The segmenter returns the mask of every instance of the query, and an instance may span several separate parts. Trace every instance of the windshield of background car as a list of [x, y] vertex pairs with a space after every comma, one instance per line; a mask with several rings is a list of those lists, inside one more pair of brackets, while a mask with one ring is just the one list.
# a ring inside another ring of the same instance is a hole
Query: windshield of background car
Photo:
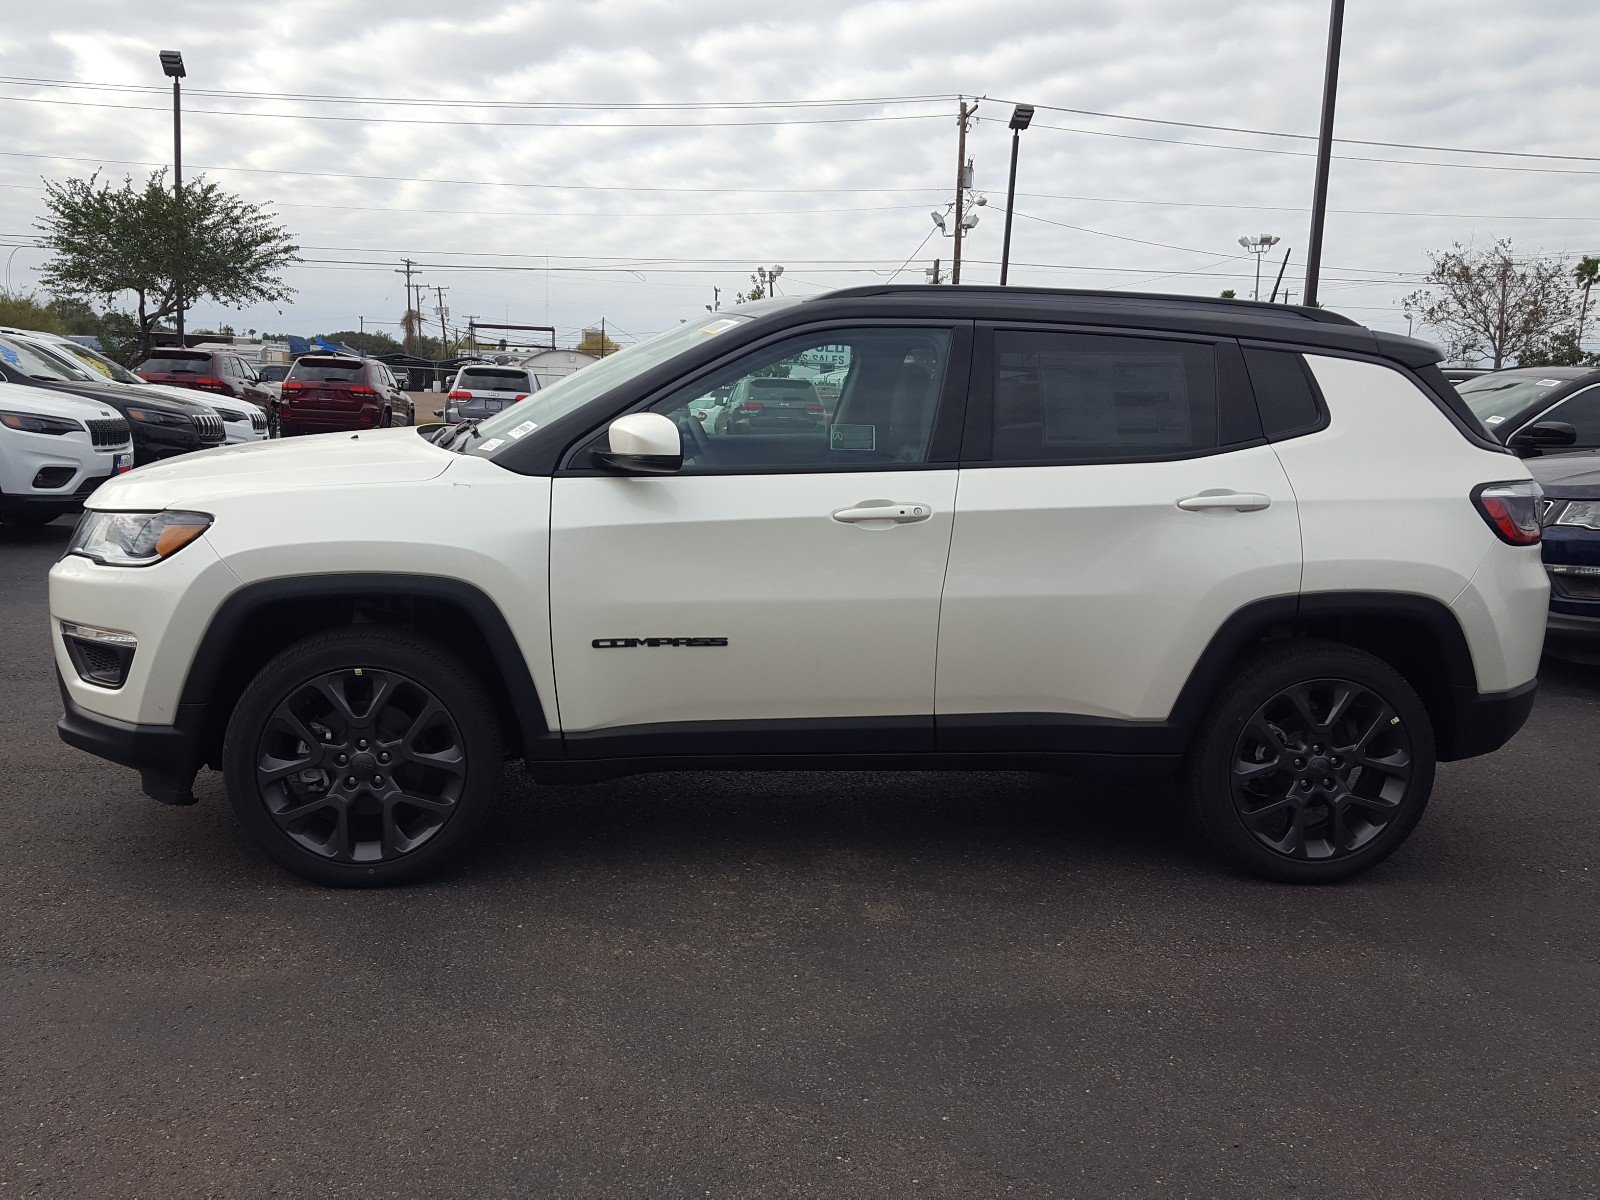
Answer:
[[1491, 430], [1539, 401], [1545, 394], [1571, 381], [1552, 377], [1487, 375], [1458, 384], [1457, 390], [1477, 417]]
[[207, 374], [210, 370], [210, 354], [205, 352], [187, 352], [175, 351], [155, 354], [138, 365], [136, 370], [142, 372], [146, 371], [169, 374]]
[[89, 373], [55, 355], [22, 340], [0, 335], [0, 360], [13, 369], [33, 378], [51, 381], [67, 381], [80, 382], [90, 378]]
[[287, 378], [305, 382], [328, 382], [351, 383], [361, 381], [365, 364], [359, 360], [303, 358], [294, 363]]
[[487, 390], [521, 392], [527, 392], [529, 388], [528, 376], [525, 372], [510, 370], [491, 370], [474, 368], [463, 370], [458, 377], [456, 384], [457, 388], [469, 390]]
[[471, 444], [461, 447], [464, 451], [487, 456], [542, 426], [563, 417], [659, 365], [704, 343], [707, 339], [747, 321], [750, 317], [718, 314], [710, 320], [685, 322], [623, 349], [554, 382], [520, 402], [482, 421], [471, 434]]
[[55, 343], [55, 347], [64, 355], [68, 355], [80, 365], [99, 375], [116, 382], [133, 385], [145, 385], [146, 381], [119, 364], [97, 353], [90, 348], [74, 343]]

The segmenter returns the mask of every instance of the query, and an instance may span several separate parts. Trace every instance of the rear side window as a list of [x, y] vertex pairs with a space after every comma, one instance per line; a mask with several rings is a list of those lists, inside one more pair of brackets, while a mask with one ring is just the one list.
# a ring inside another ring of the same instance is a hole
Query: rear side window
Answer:
[[1319, 392], [1302, 355], [1297, 352], [1246, 347], [1244, 355], [1265, 437], [1272, 440], [1312, 431], [1323, 426], [1324, 411]]
[[1219, 445], [1216, 357], [1212, 345], [1154, 338], [1054, 332], [998, 331], [995, 336], [996, 369], [993, 417], [993, 461], [1001, 463], [1124, 461], [1177, 456], [1212, 450]]
[[365, 364], [359, 360], [301, 358], [294, 363], [289, 373], [289, 378], [309, 382], [336, 382], [357, 383], [362, 380]]

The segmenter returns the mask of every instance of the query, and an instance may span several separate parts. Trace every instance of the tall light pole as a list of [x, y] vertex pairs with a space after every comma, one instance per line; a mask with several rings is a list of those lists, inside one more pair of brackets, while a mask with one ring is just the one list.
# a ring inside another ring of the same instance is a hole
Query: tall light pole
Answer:
[[1318, 306], [1318, 292], [1328, 183], [1342, 36], [1344, 0], [1331, 0], [1330, 22], [1325, 67], [1325, 76], [1310, 231], [1310, 240], [1303, 303], [1312, 307]]
[[1003, 287], [1007, 282], [1011, 239], [1020, 133], [1029, 127], [1035, 110], [1033, 105], [1017, 104], [1014, 109], [1009, 126], [1013, 134], [1010, 163], [1006, 213], [1004, 227], [1000, 283]]
[[1238, 240], [1239, 244], [1255, 257], [1255, 285], [1252, 295], [1252, 300], [1259, 300], [1260, 270], [1262, 257], [1270, 248], [1281, 240], [1278, 236], [1267, 234], [1241, 236]]
[[[173, 90], [174, 184], [174, 194], [181, 210], [183, 196], [182, 187], [181, 126], [181, 80], [186, 74], [183, 58], [180, 51], [165, 50], [158, 53], [165, 76], [172, 78]], [[176, 329], [179, 346], [184, 345], [184, 308], [181, 275], [174, 280], [176, 308]]]

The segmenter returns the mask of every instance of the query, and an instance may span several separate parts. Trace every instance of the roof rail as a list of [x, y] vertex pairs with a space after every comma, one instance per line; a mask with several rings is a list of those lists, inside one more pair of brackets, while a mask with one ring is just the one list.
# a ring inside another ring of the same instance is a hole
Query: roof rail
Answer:
[[1327, 309], [1230, 298], [1168, 293], [1151, 293], [1059, 288], [981, 285], [878, 284], [858, 286], [822, 293], [806, 298], [812, 300], [915, 294], [922, 295], [968, 292], [988, 296], [1007, 296], [1064, 299], [1074, 298], [1102, 302], [1123, 302], [1131, 305], [1156, 305], [1164, 307], [1226, 308], [1261, 316], [1292, 317], [1328, 324], [1359, 326], [1359, 322]]

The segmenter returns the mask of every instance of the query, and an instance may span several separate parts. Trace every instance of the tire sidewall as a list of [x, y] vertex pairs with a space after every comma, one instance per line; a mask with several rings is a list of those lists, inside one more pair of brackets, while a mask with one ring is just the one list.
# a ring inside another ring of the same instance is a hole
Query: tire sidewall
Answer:
[[[1236, 686], [1227, 689], [1197, 739], [1186, 781], [1191, 814], [1219, 851], [1240, 867], [1255, 874], [1286, 882], [1329, 883], [1352, 877], [1380, 863], [1404, 843], [1422, 817], [1432, 790], [1435, 772], [1435, 740], [1426, 708], [1406, 680], [1378, 659], [1359, 651], [1332, 648], [1315, 650], [1268, 665], [1263, 671], [1245, 673]], [[1403, 808], [1374, 839], [1355, 853], [1322, 862], [1293, 859], [1271, 850], [1256, 839], [1235, 809], [1231, 789], [1233, 752], [1249, 718], [1271, 697], [1291, 685], [1321, 679], [1345, 679], [1368, 687], [1394, 708], [1410, 736], [1413, 770]]]
[[[319, 635], [287, 649], [268, 663], [248, 686], [231, 715], [224, 741], [223, 772], [231, 808], [252, 839], [275, 861], [298, 875], [325, 885], [358, 887], [387, 885], [415, 880], [439, 869], [479, 833], [493, 810], [502, 759], [501, 738], [488, 697], [468, 667], [442, 647], [407, 631], [387, 630], [379, 632], [352, 632], [343, 638]], [[255, 766], [263, 726], [279, 703], [305, 682], [322, 674], [357, 667], [386, 670], [407, 676], [434, 693], [453, 718], [467, 748], [468, 773], [454, 814], [422, 847], [399, 858], [383, 863], [342, 863], [329, 861], [299, 846], [274, 822], [256, 785]]]

